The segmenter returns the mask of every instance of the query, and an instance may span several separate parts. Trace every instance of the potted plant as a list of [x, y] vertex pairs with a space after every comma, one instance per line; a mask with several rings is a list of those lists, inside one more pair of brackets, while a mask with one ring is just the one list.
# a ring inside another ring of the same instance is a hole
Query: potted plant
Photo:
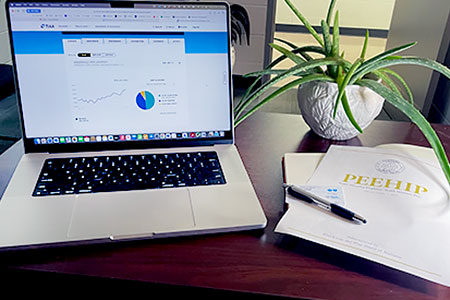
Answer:
[[250, 19], [248, 14], [245, 8], [238, 4], [233, 4], [230, 6], [231, 22], [231, 45], [232, 43], [231, 52], [231, 57], [232, 65], [234, 68], [236, 54], [235, 53], [235, 46], [238, 42], [241, 46], [244, 39], [249, 47], [250, 43]]
[[246, 9], [242, 6], [238, 4], [233, 4], [230, 6], [231, 18], [231, 40], [232, 44], [236, 44], [239, 40], [239, 44], [242, 44], [242, 40], [245, 38], [247, 45], [250, 45], [250, 19]]
[[[399, 53], [415, 45], [411, 43], [388, 50], [369, 59], [365, 58], [369, 35], [367, 30], [360, 57], [353, 62], [347, 61], [339, 48], [339, 11], [333, 15], [336, 0], [331, 0], [326, 17], [321, 23], [323, 34], [319, 35], [316, 31], [290, 0], [285, 0], [286, 3], [308, 30], [319, 45], [299, 47], [285, 40], [276, 39], [287, 47], [276, 44], [270, 44], [273, 48], [281, 53], [280, 57], [274, 61], [262, 71], [250, 73], [246, 77], [256, 77], [255, 81], [247, 90], [241, 99], [235, 103], [234, 111], [235, 119], [235, 127], [263, 105], [291, 88], [299, 87], [299, 97], [300, 109], [317, 104], [312, 110], [320, 116], [318, 120], [320, 128], [322, 123], [327, 122], [325, 127], [335, 125], [341, 121], [345, 121], [341, 127], [337, 127], [332, 130], [338, 133], [345, 130], [349, 127], [357, 133], [362, 133], [363, 127], [369, 125], [359, 116], [371, 114], [374, 119], [384, 100], [390, 103], [406, 115], [411, 121], [417, 125], [429, 142], [435, 153], [447, 179], [450, 184], [450, 166], [441, 142], [429, 123], [419, 110], [414, 107], [412, 94], [408, 86], [401, 76], [388, 67], [397, 65], [408, 64], [430, 68], [441, 73], [450, 79], [450, 69], [430, 59], [415, 57], [400, 57]], [[289, 59], [295, 63], [294, 67], [284, 70], [274, 69], [284, 59]], [[269, 74], [272, 78], [260, 84], [262, 79]], [[274, 85], [282, 81], [284, 83], [273, 91]], [[308, 112], [302, 111], [302, 115], [307, 123], [311, 121], [304, 117]], [[314, 125], [310, 125], [311, 129], [315, 131]], [[355, 95], [363, 96], [355, 99]], [[322, 102], [318, 101], [324, 99], [328, 101]], [[333, 26], [330, 34], [330, 25]], [[360, 122], [364, 123], [362, 127]]]

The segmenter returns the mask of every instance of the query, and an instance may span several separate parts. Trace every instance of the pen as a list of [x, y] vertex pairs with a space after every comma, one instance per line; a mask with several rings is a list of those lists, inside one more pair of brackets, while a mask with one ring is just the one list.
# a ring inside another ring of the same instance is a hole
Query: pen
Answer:
[[313, 194], [306, 190], [294, 185], [283, 184], [283, 187], [285, 187], [288, 194], [300, 200], [316, 205], [321, 208], [329, 211], [332, 213], [348, 220], [361, 222], [365, 224], [367, 223], [366, 219], [359, 215], [341, 206], [340, 206]]

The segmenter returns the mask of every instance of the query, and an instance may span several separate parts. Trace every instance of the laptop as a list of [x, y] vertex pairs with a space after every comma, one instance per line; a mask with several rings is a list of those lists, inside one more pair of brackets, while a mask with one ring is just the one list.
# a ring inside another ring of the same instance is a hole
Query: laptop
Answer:
[[6, 4], [11, 46], [22, 125], [25, 151], [0, 202], [0, 249], [105, 242], [248, 230], [266, 227], [266, 218], [234, 143], [230, 60], [229, 7], [226, 3], [148, 2], [121, 1], [75, 2], [29, 2], [10, 0]]

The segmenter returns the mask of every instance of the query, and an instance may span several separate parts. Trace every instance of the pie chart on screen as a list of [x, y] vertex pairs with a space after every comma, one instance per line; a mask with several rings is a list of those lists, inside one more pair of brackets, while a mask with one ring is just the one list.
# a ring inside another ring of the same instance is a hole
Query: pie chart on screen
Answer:
[[153, 95], [153, 94], [148, 91], [142, 91], [138, 93], [136, 97], [136, 102], [139, 108], [140, 108], [143, 110], [148, 110], [154, 107], [155, 103], [155, 99]]

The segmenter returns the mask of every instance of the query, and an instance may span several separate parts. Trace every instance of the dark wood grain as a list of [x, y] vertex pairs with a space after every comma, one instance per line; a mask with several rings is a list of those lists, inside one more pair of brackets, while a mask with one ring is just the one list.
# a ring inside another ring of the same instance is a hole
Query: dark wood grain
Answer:
[[[276, 234], [272, 231], [282, 213], [283, 205], [281, 158], [285, 152], [325, 152], [333, 142], [324, 140], [309, 132], [300, 116], [258, 113], [239, 126], [236, 135], [238, 148], [269, 221], [267, 228], [262, 231], [210, 235], [92, 246], [87, 246], [17, 252], [0, 255], [2, 275], [10, 278], [10, 282], [18, 278], [26, 278], [31, 281], [47, 276], [63, 285], [75, 279], [86, 285], [109, 285], [128, 287], [138, 283], [153, 289], [164, 288], [165, 292], [210, 296], [213, 291], [215, 296], [221, 295], [230, 298], [233, 292], [247, 293], [246, 297], [273, 296], [330, 299], [450, 299], [450, 288], [445, 287], [364, 259], [293, 237]], [[404, 143], [427, 145], [426, 140], [415, 126], [408, 123], [376, 121], [359, 137], [339, 144], [371, 146], [387, 143]], [[448, 150], [450, 146], [449, 126], [436, 125], [436, 130], [444, 141], [444, 145]]]

